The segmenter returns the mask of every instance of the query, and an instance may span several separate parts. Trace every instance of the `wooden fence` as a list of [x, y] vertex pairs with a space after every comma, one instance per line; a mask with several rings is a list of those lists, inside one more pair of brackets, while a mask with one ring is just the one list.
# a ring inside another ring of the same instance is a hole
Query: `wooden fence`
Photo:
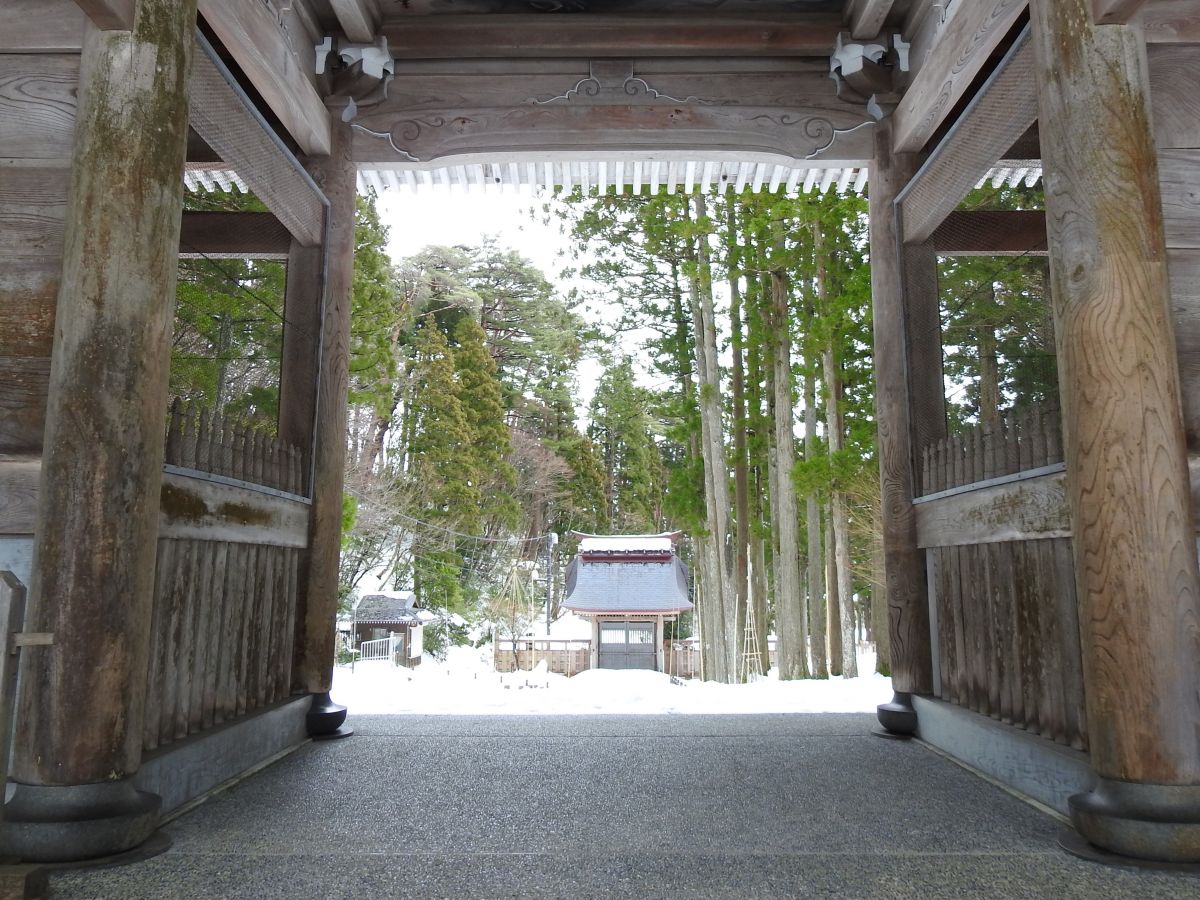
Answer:
[[982, 424], [966, 432], [952, 435], [925, 448], [922, 458], [921, 493], [925, 495], [1038, 468], [1062, 462], [1061, 414], [1057, 402], [1034, 404], [1024, 411], [1008, 411], [997, 424]]
[[248, 482], [299, 495], [303, 489], [302, 454], [293, 446], [286, 444], [264, 430], [249, 428], [237, 420], [202, 409], [176, 398], [171, 405], [166, 439], [165, 464]]
[[308, 501], [296, 495], [302, 483], [299, 453], [270, 436], [175, 401], [170, 413], [156, 571], [151, 650], [143, 746], [150, 750], [272, 704], [290, 696], [301, 557], [307, 542]]
[[935, 692], [943, 699], [1072, 747], [1088, 748], [1070, 525], [1063, 480], [1060, 414], [1056, 403], [1007, 414], [996, 426], [983, 425], [926, 447], [922, 460], [923, 497], [917, 501], [918, 537], [927, 554], [931, 625], [935, 656]]
[[529, 671], [545, 660], [550, 672], [570, 676], [590, 668], [591, 640], [581, 639], [520, 638], [515, 640], [498, 638], [494, 641], [493, 652], [494, 667], [497, 672], [505, 673], [523, 670]]

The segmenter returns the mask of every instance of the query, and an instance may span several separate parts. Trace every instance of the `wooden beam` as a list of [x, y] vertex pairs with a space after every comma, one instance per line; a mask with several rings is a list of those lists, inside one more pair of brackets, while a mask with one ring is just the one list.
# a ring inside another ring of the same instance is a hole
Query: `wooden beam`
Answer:
[[959, 102], [1027, 6], [1027, 0], [975, 0], [954, 4], [929, 56], [920, 67], [895, 112], [895, 150], [910, 152], [920, 150], [930, 139]]
[[886, 19], [894, 4], [892, 0], [849, 0], [846, 12], [846, 19], [852, 37], [857, 40], [862, 40], [872, 38], [880, 34]]
[[986, 210], [964, 211], [957, 210], [950, 213], [942, 223], [924, 243], [939, 255], [957, 256], [1047, 256], [1046, 224], [1044, 212], [1039, 210]]
[[184, 211], [180, 239], [180, 259], [204, 258], [287, 259], [293, 237], [272, 213], [252, 212], [224, 212]]
[[1019, 37], [951, 130], [942, 140], [901, 196], [904, 243], [919, 243], [927, 238], [1014, 142], [1037, 120], [1037, 96], [1033, 78], [1034, 62], [1028, 28]]
[[1090, 0], [1093, 20], [1097, 25], [1120, 24], [1127, 24], [1138, 14], [1145, 5], [1146, 0]]
[[324, 207], [321, 196], [306, 175], [280, 147], [271, 133], [230, 84], [230, 76], [208, 55], [203, 40], [195, 55], [191, 83], [190, 108], [190, 125], [221, 159], [237, 172], [253, 193], [269, 208], [297, 239], [308, 246], [319, 245], [324, 237]]
[[116, 30], [131, 31], [134, 25], [135, 7], [135, 0], [74, 0], [94, 25], [102, 30]]
[[1146, 39], [1149, 43], [1200, 43], [1200, 12], [1194, 0], [1151, 0], [1144, 7], [1142, 23]]
[[158, 538], [213, 541], [300, 548], [308, 545], [309, 507], [306, 503], [268, 493], [204, 478], [169, 471], [164, 473], [162, 482]]
[[0, 7], [0, 52], [32, 53], [43, 52], [72, 52], [77, 54], [82, 46], [84, 33], [89, 26], [87, 17], [73, 0], [6, 0]]
[[381, 19], [380, 11], [376, 0], [330, 0], [333, 11], [347, 38], [354, 42], [367, 43], [373, 42]]
[[1161, 150], [1158, 155], [1159, 181], [1161, 188], [1163, 221], [1167, 246], [1176, 249], [1200, 249], [1200, 182], [1197, 177], [1200, 172], [1200, 150]]
[[276, 17], [265, 3], [240, 0], [199, 0], [200, 13], [247, 78], [305, 154], [324, 155], [330, 152], [330, 119], [324, 103], [315, 86], [314, 74], [301, 67], [292, 37], [282, 29]]
[[387, 38], [389, 50], [399, 59], [545, 58], [599, 58], [761, 56], [829, 56], [843, 25], [839, 15], [830, 15], [738, 17], [698, 16], [537, 16], [503, 14], [465, 15], [386, 18], [378, 32]]
[[1156, 146], [1160, 149], [1200, 149], [1200, 44], [1155, 44], [1147, 47], [1150, 76], [1150, 86]]
[[11, 456], [0, 457], [0, 535], [15, 535], [32, 534], [35, 528], [37, 505], [38, 483], [41, 466], [38, 456]]
[[1009, 479], [1004, 482], [917, 500], [914, 504], [919, 546], [923, 548], [959, 546], [999, 542], [1036, 540], [1071, 536], [1071, 520], [1065, 485], [1065, 475], [1060, 472], [1031, 478]]
[[[1030, 5], [1040, 109], [1052, 290], [1062, 400], [1067, 492], [1071, 507], [1092, 765], [1101, 779], [1099, 792], [1072, 798], [1073, 822], [1086, 840], [1111, 851], [1140, 855], [1142, 829], [1154, 821], [1159, 859], [1197, 861], [1197, 846], [1171, 831], [1158, 786], [1200, 784], [1200, 695], [1200, 660], [1191, 637], [1200, 615], [1200, 587], [1176, 353], [1170, 320], [1168, 275], [1143, 40], [1137, 27], [1091, 25], [1086, 0], [1035, 0]], [[1155, 800], [1139, 807], [1136, 836], [1120, 824], [1125, 801], [1106, 798], [1104, 785], [1113, 778], [1139, 797], [1137, 784], [1149, 784]], [[1172, 846], [1191, 854], [1170, 856]]]

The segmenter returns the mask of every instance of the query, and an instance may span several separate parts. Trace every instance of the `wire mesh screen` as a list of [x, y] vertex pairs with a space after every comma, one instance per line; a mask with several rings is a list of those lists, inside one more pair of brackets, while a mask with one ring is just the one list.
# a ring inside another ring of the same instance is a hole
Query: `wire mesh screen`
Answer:
[[[316, 346], [319, 317], [313, 309], [298, 309], [295, 304], [320, 304], [320, 288], [305, 290], [288, 305], [288, 258], [294, 246], [317, 247], [323, 242], [327, 202], [295, 155], [266, 122], [203, 37], [199, 40], [190, 95], [190, 126], [171, 377], [171, 393], [214, 415], [242, 421], [245, 425], [275, 433], [278, 421], [284, 326]], [[309, 272], [306, 277], [321, 278], [320, 272]]]

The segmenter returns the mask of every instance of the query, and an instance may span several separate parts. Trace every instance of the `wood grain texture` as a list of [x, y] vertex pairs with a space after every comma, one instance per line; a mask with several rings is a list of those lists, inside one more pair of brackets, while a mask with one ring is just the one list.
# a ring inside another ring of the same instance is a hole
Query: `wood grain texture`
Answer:
[[879, 35], [886, 20], [894, 5], [893, 0], [849, 0], [846, 9], [846, 20], [850, 31], [851, 37], [857, 40], [865, 40]]
[[1071, 536], [1071, 523], [1063, 474], [1052, 474], [915, 503], [918, 542], [921, 547], [968, 545]]
[[346, 36], [352, 41], [363, 43], [373, 43], [375, 39], [375, 32], [381, 20], [381, 13], [376, 0], [330, 0], [330, 4]]
[[50, 375], [50, 360], [46, 358], [0, 357], [0, 453], [36, 453], [42, 448]]
[[1145, 4], [1142, 20], [1145, 37], [1149, 43], [1200, 43], [1200, 13], [1193, 0], [1150, 0]]
[[1161, 189], [1161, 203], [1166, 246], [1175, 249], [1200, 249], [1200, 149], [1194, 150], [1160, 150], [1158, 156], [1159, 181]]
[[272, 546], [303, 547], [307, 544], [309, 509], [305, 503], [249, 489], [218, 483], [171, 472], [163, 474], [159, 534], [169, 538], [263, 544]]
[[1171, 312], [1180, 372], [1184, 421], [1188, 450], [1193, 453], [1200, 453], [1200, 250], [1171, 250], [1168, 255], [1171, 295]]
[[297, 626], [303, 637], [298, 643], [296, 658], [297, 685], [314, 694], [330, 690], [332, 676], [341, 527], [348, 389], [348, 374], [356, 193], [356, 169], [352, 151], [353, 139], [350, 127], [338, 121], [333, 128], [333, 152], [329, 157], [312, 161], [312, 175], [330, 201], [330, 221], [320, 369], [316, 414], [308, 568], [302, 593], [304, 603]]
[[80, 93], [58, 315], [47, 412], [31, 597], [36, 630], [56, 633], [56, 653], [32, 657], [22, 689], [27, 720], [15, 747], [14, 777], [29, 784], [76, 784], [113, 780], [137, 772], [142, 752], [144, 695], [149, 655], [166, 397], [187, 120], [187, 84], [195, 30], [194, 1], [143, 0], [134, 32], [88, 30], [81, 59]]
[[49, 358], [52, 347], [57, 296], [60, 280], [61, 261], [50, 258], [28, 257], [21, 259], [8, 259], [0, 269], [0, 357], [20, 357]]
[[1146, 4], [1146, 0], [1090, 0], [1093, 20], [1097, 25], [1127, 24], [1139, 13]]
[[[274, 140], [245, 106], [217, 65], [206, 53], [197, 52], [193, 66], [190, 97], [190, 125], [232, 168], [236, 169], [251, 190], [299, 240], [309, 247], [321, 244], [323, 224], [323, 204], [308, 182], [279, 149]], [[247, 4], [246, 8], [264, 8]]]
[[965, 93], [997, 47], [1027, 6], [1026, 0], [976, 0], [954, 4], [928, 56], [918, 70], [895, 113], [895, 147], [898, 151], [917, 152], [927, 143]]
[[556, 57], [599, 58], [762, 56], [792, 57], [828, 56], [842, 27], [840, 15], [768, 16], [633, 16], [605, 15], [601, 17], [543, 16], [494, 14], [394, 18], [386, 15], [378, 33], [387, 38], [389, 50], [399, 59], [552, 58]]
[[73, 0], [6, 0], [0, 7], [0, 52], [34, 52], [79, 51], [83, 43], [83, 37], [88, 24], [86, 16]]
[[135, 6], [135, 0], [75, 0], [76, 4], [88, 17], [95, 26], [103, 30], [117, 30], [130, 31], [134, 28]]
[[870, 195], [870, 232], [876, 410], [880, 463], [884, 572], [892, 651], [892, 683], [899, 692], [930, 693], [932, 689], [932, 670], [924, 556], [917, 546], [916, 521], [912, 504], [915, 486], [911, 439], [911, 412], [906, 357], [905, 290], [895, 198], [915, 168], [915, 159], [892, 155], [891, 123], [885, 120], [875, 133], [876, 158], [872, 170], [872, 189]]
[[73, 143], [79, 64], [79, 55], [33, 54], [0, 54], [0, 158], [47, 159], [63, 160], [70, 157]]
[[36, 165], [30, 166], [0, 166], [0, 258], [42, 257], [61, 258], [67, 197], [68, 170], [60, 167], [45, 168]]
[[1063, 398], [1067, 488], [1071, 507], [1092, 765], [1102, 777], [1162, 784], [1200, 783], [1200, 698], [1193, 687], [1200, 682], [1200, 589], [1177, 368], [1170, 324], [1166, 251], [1140, 32], [1121, 26], [1091, 27], [1085, 0], [1034, 0], [1030, 5], [1036, 55], [1055, 324]]
[[1156, 146], [1160, 149], [1200, 149], [1200, 46], [1193, 44], [1159, 44], [1147, 46], [1150, 77], [1150, 92]]
[[306, 66], [296, 47], [296, 42], [307, 43], [302, 36], [293, 37], [281, 27], [270, 9], [263, 3], [247, 3], [242, 0], [199, 0], [199, 9], [205, 20], [279, 121], [306, 154], [326, 154], [330, 152], [330, 118], [315, 84], [314, 69]]
[[307, 248], [294, 241], [288, 259], [284, 306], [285, 319], [281, 360], [279, 414], [279, 438], [300, 449], [303, 491], [307, 491], [315, 422], [319, 363], [321, 314], [324, 280], [324, 251], [321, 247]]

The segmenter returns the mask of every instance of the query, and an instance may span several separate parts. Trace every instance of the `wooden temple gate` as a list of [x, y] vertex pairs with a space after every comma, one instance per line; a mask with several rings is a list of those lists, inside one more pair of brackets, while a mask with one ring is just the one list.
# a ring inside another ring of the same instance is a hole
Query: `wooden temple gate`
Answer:
[[[0, 823], [6, 851], [31, 859], [78, 859], [138, 845], [168, 811], [305, 739], [339, 733], [344, 711], [331, 702], [356, 183], [579, 186], [603, 190], [809, 190], [868, 186], [886, 585], [896, 698], [879, 709], [885, 730], [919, 737], [1066, 812], [1089, 841], [1124, 854], [1163, 859], [1200, 860], [1200, 608], [1190, 458], [1200, 458], [1200, 210], [1199, 13], [1191, 0], [758, 0], [709, 10], [701, 0], [669, 0], [645, 11], [633, 0], [575, 16], [539, 14], [522, 0], [471, 0], [454, 16], [423, 0], [385, 9], [374, 0], [9, 0], [0, 10], [0, 563], [30, 586], [29, 630], [53, 635], [54, 646], [25, 650], [12, 770], [15, 790]], [[287, 260], [279, 426], [270, 440], [180, 408], [163, 428], [176, 260], [189, 254]], [[937, 272], [939, 256], [1047, 254], [1062, 401], [962, 435], [947, 435]], [[983, 213], [958, 208], [971, 187], [997, 166], [1044, 171], [1045, 210]], [[183, 177], [239, 180], [270, 212], [225, 214], [183, 212]]]

